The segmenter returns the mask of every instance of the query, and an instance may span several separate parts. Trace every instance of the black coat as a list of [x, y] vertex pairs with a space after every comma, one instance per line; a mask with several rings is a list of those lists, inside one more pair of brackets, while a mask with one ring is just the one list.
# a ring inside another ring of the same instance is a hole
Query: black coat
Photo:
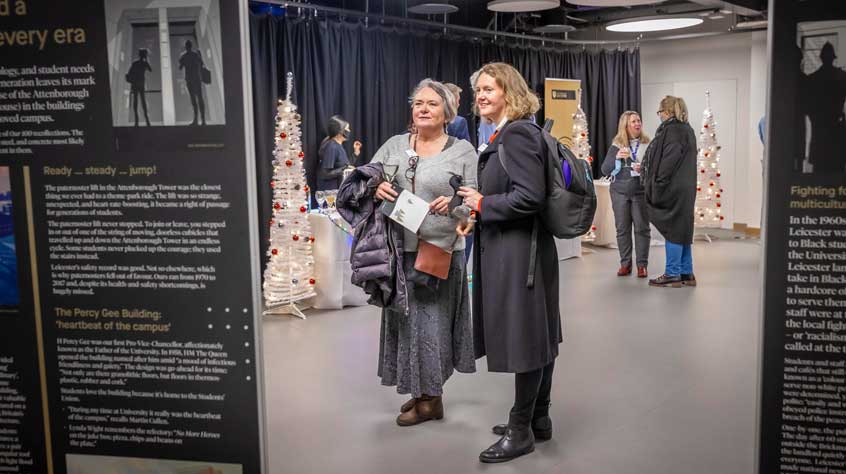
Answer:
[[694, 132], [690, 125], [672, 118], [662, 123], [648, 149], [644, 162], [644, 173], [642, 177], [650, 220], [667, 241], [678, 244], [692, 244], [694, 229], [694, 215], [697, 181], [697, 146]]
[[[527, 281], [533, 224], [545, 198], [545, 149], [540, 129], [524, 122], [515, 122], [507, 125], [480, 156], [478, 167], [478, 190], [484, 197], [474, 242], [473, 307], [474, 344], [477, 358], [487, 355], [488, 371], [517, 373], [531, 371], [547, 365], [558, 355], [558, 346], [562, 339], [559, 307], [558, 258], [553, 236], [539, 223], [538, 244], [534, 286], [528, 289]], [[500, 164], [497, 149], [501, 142], [505, 150], [510, 177]]]

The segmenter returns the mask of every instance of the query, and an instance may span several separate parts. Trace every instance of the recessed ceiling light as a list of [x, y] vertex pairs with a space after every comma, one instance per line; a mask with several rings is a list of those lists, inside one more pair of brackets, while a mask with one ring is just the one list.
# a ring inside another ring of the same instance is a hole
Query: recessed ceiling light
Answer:
[[512, 13], [519, 12], [528, 12], [546, 10], [560, 7], [560, 0], [494, 0], [488, 2], [487, 8], [491, 11]]
[[407, 8], [409, 12], [417, 14], [425, 14], [429, 15], [434, 14], [448, 14], [457, 12], [460, 8], [446, 3], [424, 3]]
[[662, 31], [686, 28], [702, 24], [704, 20], [700, 18], [676, 17], [672, 18], [660, 17], [658, 18], [644, 18], [616, 21], [606, 25], [606, 30], [616, 32], [624, 32], [628, 33], [639, 32], [647, 32]]
[[707, 17], [711, 20], [716, 20], [723, 19], [726, 17], [723, 15], [711, 15], [713, 16]]
[[725, 15], [729, 15], [733, 13], [733, 11], [728, 9], [721, 9], [720, 12], [721, 13]]

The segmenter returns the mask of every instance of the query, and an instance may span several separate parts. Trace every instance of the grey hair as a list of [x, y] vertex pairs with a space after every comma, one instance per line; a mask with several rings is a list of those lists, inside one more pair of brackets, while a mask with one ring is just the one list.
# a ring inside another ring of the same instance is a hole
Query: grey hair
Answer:
[[409, 105], [412, 105], [414, 101], [414, 97], [423, 89], [430, 88], [439, 95], [443, 102], [445, 123], [451, 123], [455, 118], [457, 114], [454, 95], [446, 85], [430, 78], [426, 78], [419, 82], [412, 92], [409, 98]]

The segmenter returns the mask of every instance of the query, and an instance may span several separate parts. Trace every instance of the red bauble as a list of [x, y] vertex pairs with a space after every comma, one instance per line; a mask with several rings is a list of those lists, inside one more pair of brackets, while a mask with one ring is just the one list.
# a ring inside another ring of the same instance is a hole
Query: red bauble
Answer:
[[720, 219], [721, 221], [725, 219], [725, 217], [721, 215], [720, 214]]
[[269, 221], [269, 225], [271, 225], [271, 227], [274, 223], [274, 220], [271, 218]]
[[722, 193], [723, 191], [722, 187], [720, 190], [719, 188], [719, 192]]
[[708, 123], [707, 125], [706, 123], [704, 126], [705, 129], [708, 129], [709, 127]]
[[586, 137], [586, 133], [584, 132], [582, 132], [581, 135], [581, 137]]
[[591, 229], [591, 231], [595, 231], [597, 228], [596, 226], [592, 226]]
[[271, 251], [272, 255], [276, 255], [278, 254], [278, 250], [276, 249], [272, 249]]
[[706, 152], [704, 153], [704, 157], [708, 157], [710, 155], [708, 154], [710, 153]]
[[701, 169], [700, 171], [703, 175], [705, 173], [705, 169]]
[[270, 182], [270, 187], [273, 188], [275, 187], [275, 182], [273, 181]]
[[274, 203], [273, 207], [275, 208], [273, 209], [279, 210], [281, 208], [281, 204], [277, 202], [278, 203]]
[[299, 152], [298, 157], [300, 158], [304, 158], [305, 154], [304, 156], [304, 152], [300, 151], [302, 152]]
[[285, 164], [287, 167], [291, 167], [293, 165], [293, 161], [291, 160], [287, 160], [286, 159]]
[[717, 193], [716, 196], [718, 198], [720, 198], [720, 193]]
[[313, 243], [315, 240], [314, 236], [310, 236], [309, 239], [309, 241]]
[[281, 139], [285, 139], [287, 138], [287, 134], [283, 132], [279, 134]]
[[697, 192], [699, 192], [703, 189], [702, 188], [698, 186], [697, 188]]
[[303, 213], [304, 213], [308, 210], [307, 209], [305, 206], [301, 206], [300, 208], [300, 212]]
[[314, 285], [316, 282], [317, 281], [313, 278], [309, 279], [309, 285]]
[[717, 177], [720, 177], [721, 175], [720, 171], [719, 173], [718, 171], [716, 174]]
[[715, 184], [714, 182], [710, 182], [709, 185], [709, 186], [713, 187]]
[[716, 207], [720, 208], [721, 207], [721, 203], [719, 202], [717, 202], [716, 205]]
[[292, 237], [292, 238], [294, 241], [298, 241], [299, 240], [299, 236], [295, 234]]
[[305, 186], [304, 186], [303, 190], [305, 190], [303, 191], [307, 193], [311, 190], [310, 189], [307, 185]]

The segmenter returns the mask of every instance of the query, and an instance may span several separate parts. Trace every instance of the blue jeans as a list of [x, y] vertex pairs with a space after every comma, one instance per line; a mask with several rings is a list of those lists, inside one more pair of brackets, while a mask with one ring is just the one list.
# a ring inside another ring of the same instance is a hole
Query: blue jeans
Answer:
[[693, 274], [692, 263], [692, 253], [690, 244], [678, 244], [666, 241], [665, 246], [666, 258], [665, 275], [670, 276], [678, 276], [681, 274]]

